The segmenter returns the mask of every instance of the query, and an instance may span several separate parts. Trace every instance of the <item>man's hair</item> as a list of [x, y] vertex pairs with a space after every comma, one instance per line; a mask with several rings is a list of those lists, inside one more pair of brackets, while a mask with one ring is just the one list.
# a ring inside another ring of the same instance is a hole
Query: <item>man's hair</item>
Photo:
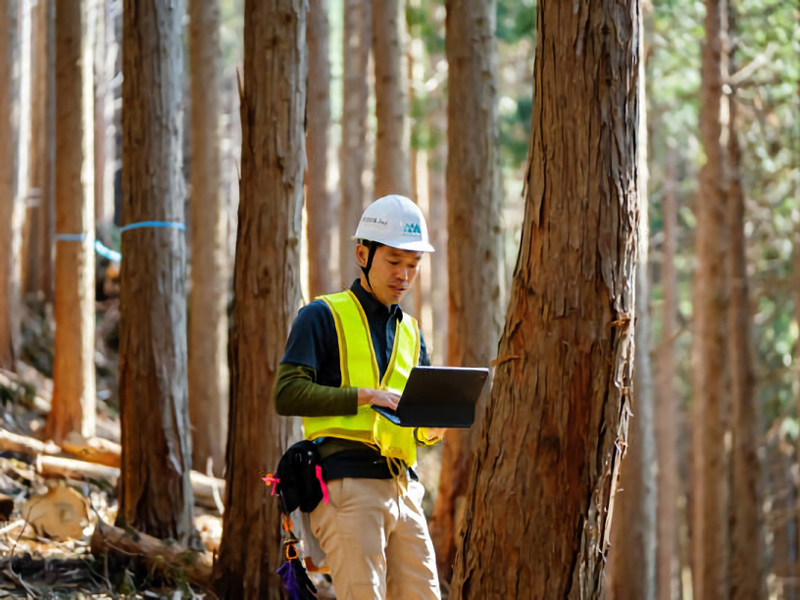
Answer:
[[373, 246], [377, 249], [385, 245], [385, 244], [378, 242], [370, 240], [362, 239], [360, 239], [356, 241], [358, 243], [365, 246], [369, 248]]

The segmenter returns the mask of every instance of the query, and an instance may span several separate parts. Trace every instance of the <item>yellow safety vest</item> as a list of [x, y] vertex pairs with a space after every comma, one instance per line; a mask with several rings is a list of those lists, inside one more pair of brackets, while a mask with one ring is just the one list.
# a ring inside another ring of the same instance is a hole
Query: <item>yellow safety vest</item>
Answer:
[[[416, 320], [406, 315], [398, 322], [391, 357], [383, 378], [381, 379], [367, 319], [364, 309], [352, 291], [347, 291], [320, 297], [329, 307], [333, 315], [338, 341], [342, 387], [388, 390], [401, 394], [413, 367], [418, 364], [420, 352], [420, 334]], [[398, 427], [367, 405], [360, 405], [355, 416], [305, 417], [303, 421], [306, 437], [310, 440], [328, 436], [363, 442], [376, 445], [384, 457], [401, 459], [411, 466], [416, 460], [416, 441], [413, 428]]]

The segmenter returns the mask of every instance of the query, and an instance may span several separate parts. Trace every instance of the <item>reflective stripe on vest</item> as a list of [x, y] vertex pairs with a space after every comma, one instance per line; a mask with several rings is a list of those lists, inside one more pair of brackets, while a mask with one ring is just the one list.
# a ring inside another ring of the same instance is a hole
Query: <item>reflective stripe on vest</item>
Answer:
[[[348, 291], [320, 297], [329, 307], [333, 315], [338, 341], [342, 387], [389, 390], [401, 394], [413, 367], [418, 364], [420, 352], [420, 336], [416, 320], [406, 314], [397, 324], [393, 349], [384, 377], [380, 380], [379, 370], [366, 315], [360, 303], [352, 291]], [[368, 405], [362, 405], [355, 416], [317, 417], [305, 417], [303, 421], [306, 437], [311, 440], [328, 436], [376, 444], [384, 456], [403, 460], [410, 465], [416, 461], [416, 444], [412, 428], [398, 427], [376, 412]]]

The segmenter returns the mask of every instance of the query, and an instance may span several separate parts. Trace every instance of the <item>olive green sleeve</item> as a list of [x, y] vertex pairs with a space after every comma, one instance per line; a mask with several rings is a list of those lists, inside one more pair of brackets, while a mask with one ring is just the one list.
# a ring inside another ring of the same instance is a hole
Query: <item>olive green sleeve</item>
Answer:
[[352, 416], [357, 414], [358, 406], [358, 389], [350, 387], [346, 388], [339, 388], [315, 384], [315, 371], [309, 367], [285, 363], [280, 365], [274, 389], [274, 400], [276, 411], [279, 415], [286, 416], [320, 417], [327, 416]]

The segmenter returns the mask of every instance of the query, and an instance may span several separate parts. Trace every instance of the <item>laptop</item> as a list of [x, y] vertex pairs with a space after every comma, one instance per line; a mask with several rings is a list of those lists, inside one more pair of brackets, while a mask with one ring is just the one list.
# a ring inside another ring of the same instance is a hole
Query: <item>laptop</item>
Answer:
[[422, 366], [418, 366], [412, 370], [396, 410], [378, 406], [371, 408], [395, 424], [404, 427], [423, 427], [468, 428], [475, 422], [475, 407], [482, 393], [489, 374], [489, 368]]

